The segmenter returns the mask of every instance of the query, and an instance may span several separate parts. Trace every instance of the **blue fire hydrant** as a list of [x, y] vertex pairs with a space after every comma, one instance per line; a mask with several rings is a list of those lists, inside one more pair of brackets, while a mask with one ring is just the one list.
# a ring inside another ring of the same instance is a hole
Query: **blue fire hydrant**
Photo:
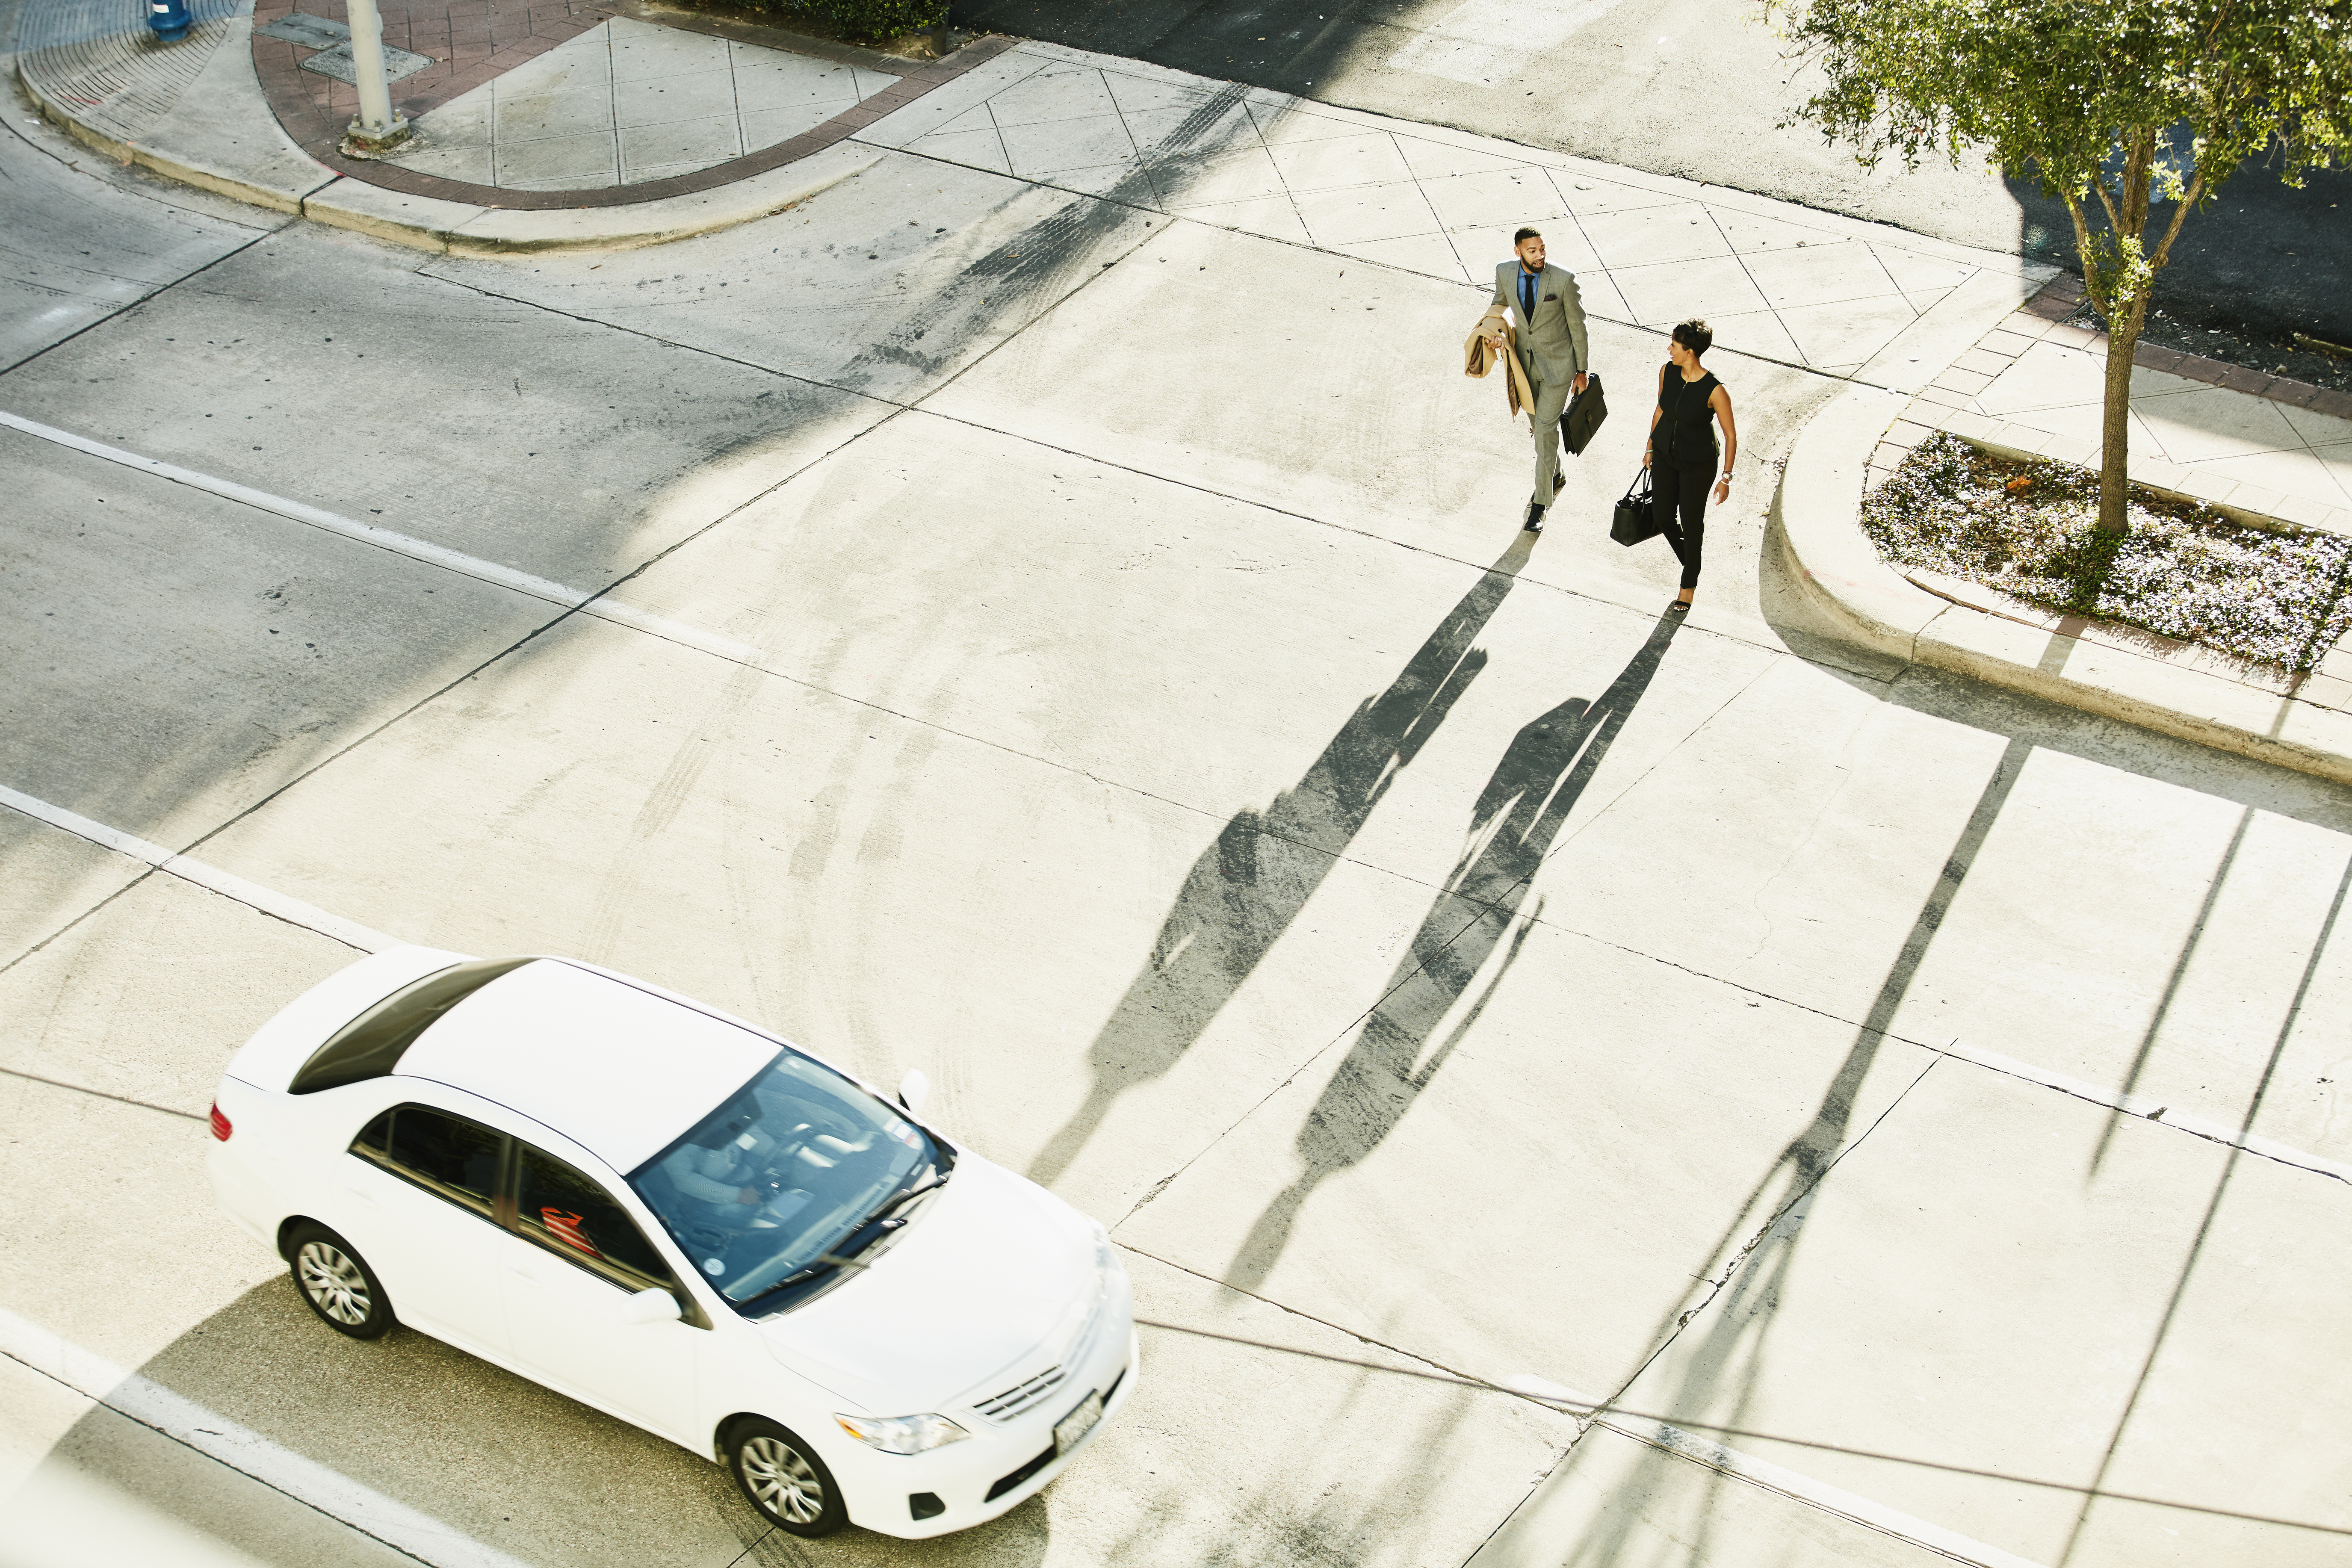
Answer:
[[186, 37], [193, 20], [186, 0], [149, 0], [147, 21], [159, 40], [168, 42], [177, 41]]

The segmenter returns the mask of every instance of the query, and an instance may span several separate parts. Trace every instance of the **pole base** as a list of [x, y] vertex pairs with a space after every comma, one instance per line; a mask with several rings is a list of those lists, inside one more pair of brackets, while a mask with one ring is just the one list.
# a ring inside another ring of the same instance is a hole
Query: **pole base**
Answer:
[[364, 159], [380, 158], [406, 142], [413, 134], [413, 125], [405, 117], [395, 114], [386, 126], [371, 130], [356, 118], [350, 124], [340, 144], [340, 150], [344, 156]]

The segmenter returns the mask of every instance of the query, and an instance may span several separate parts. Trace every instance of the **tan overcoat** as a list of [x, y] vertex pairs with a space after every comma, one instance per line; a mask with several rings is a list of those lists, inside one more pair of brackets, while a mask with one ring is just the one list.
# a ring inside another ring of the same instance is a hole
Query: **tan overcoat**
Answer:
[[[1507, 365], [1506, 392], [1510, 417], [1517, 417], [1522, 411], [1531, 409], [1535, 401], [1532, 388], [1516, 349], [1516, 331], [1507, 319], [1493, 312], [1481, 320], [1465, 344], [1465, 375], [1484, 379], [1498, 357]], [[1498, 355], [1489, 341], [1489, 334], [1499, 328], [1507, 347]]]

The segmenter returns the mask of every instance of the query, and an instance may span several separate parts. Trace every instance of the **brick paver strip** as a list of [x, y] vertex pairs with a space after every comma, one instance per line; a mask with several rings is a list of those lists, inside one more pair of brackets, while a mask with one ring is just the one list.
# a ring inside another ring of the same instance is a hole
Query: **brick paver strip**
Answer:
[[[822, 151], [1014, 46], [1017, 40], [1001, 36], [972, 39], [946, 59], [926, 63], [891, 59], [886, 68], [869, 54], [761, 27], [664, 10], [656, 16], [636, 0], [379, 0], [385, 44], [433, 58], [435, 66], [394, 84], [396, 110], [413, 120], [616, 16], [898, 74], [898, 82], [811, 130], [785, 141], [706, 168], [639, 184], [572, 190], [525, 191], [473, 184], [341, 155], [339, 142], [358, 107], [353, 87], [299, 68], [312, 51], [255, 33], [252, 57], [268, 102], [287, 132], [310, 157], [349, 177], [404, 194], [488, 207], [523, 210], [574, 209], [631, 205], [705, 191], [749, 178]], [[341, 21], [341, 0], [257, 0], [256, 28], [299, 10]]]

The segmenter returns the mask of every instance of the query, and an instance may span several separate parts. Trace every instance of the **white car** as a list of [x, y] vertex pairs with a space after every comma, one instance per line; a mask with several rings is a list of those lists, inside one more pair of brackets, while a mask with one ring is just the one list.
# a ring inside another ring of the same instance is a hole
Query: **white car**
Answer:
[[923, 1079], [910, 1073], [898, 1101], [761, 1030], [637, 981], [555, 957], [486, 960], [408, 946], [367, 957], [311, 989], [263, 1026], [231, 1060], [212, 1114], [211, 1177], [226, 1213], [289, 1261], [301, 1295], [331, 1328], [368, 1340], [402, 1322], [723, 1463], [762, 1514], [793, 1535], [823, 1536], [850, 1522], [900, 1538], [935, 1536], [1001, 1515], [1050, 1482], [1137, 1386], [1131, 1288], [1102, 1227], [1033, 1184], [951, 1144], [918, 1119]]

